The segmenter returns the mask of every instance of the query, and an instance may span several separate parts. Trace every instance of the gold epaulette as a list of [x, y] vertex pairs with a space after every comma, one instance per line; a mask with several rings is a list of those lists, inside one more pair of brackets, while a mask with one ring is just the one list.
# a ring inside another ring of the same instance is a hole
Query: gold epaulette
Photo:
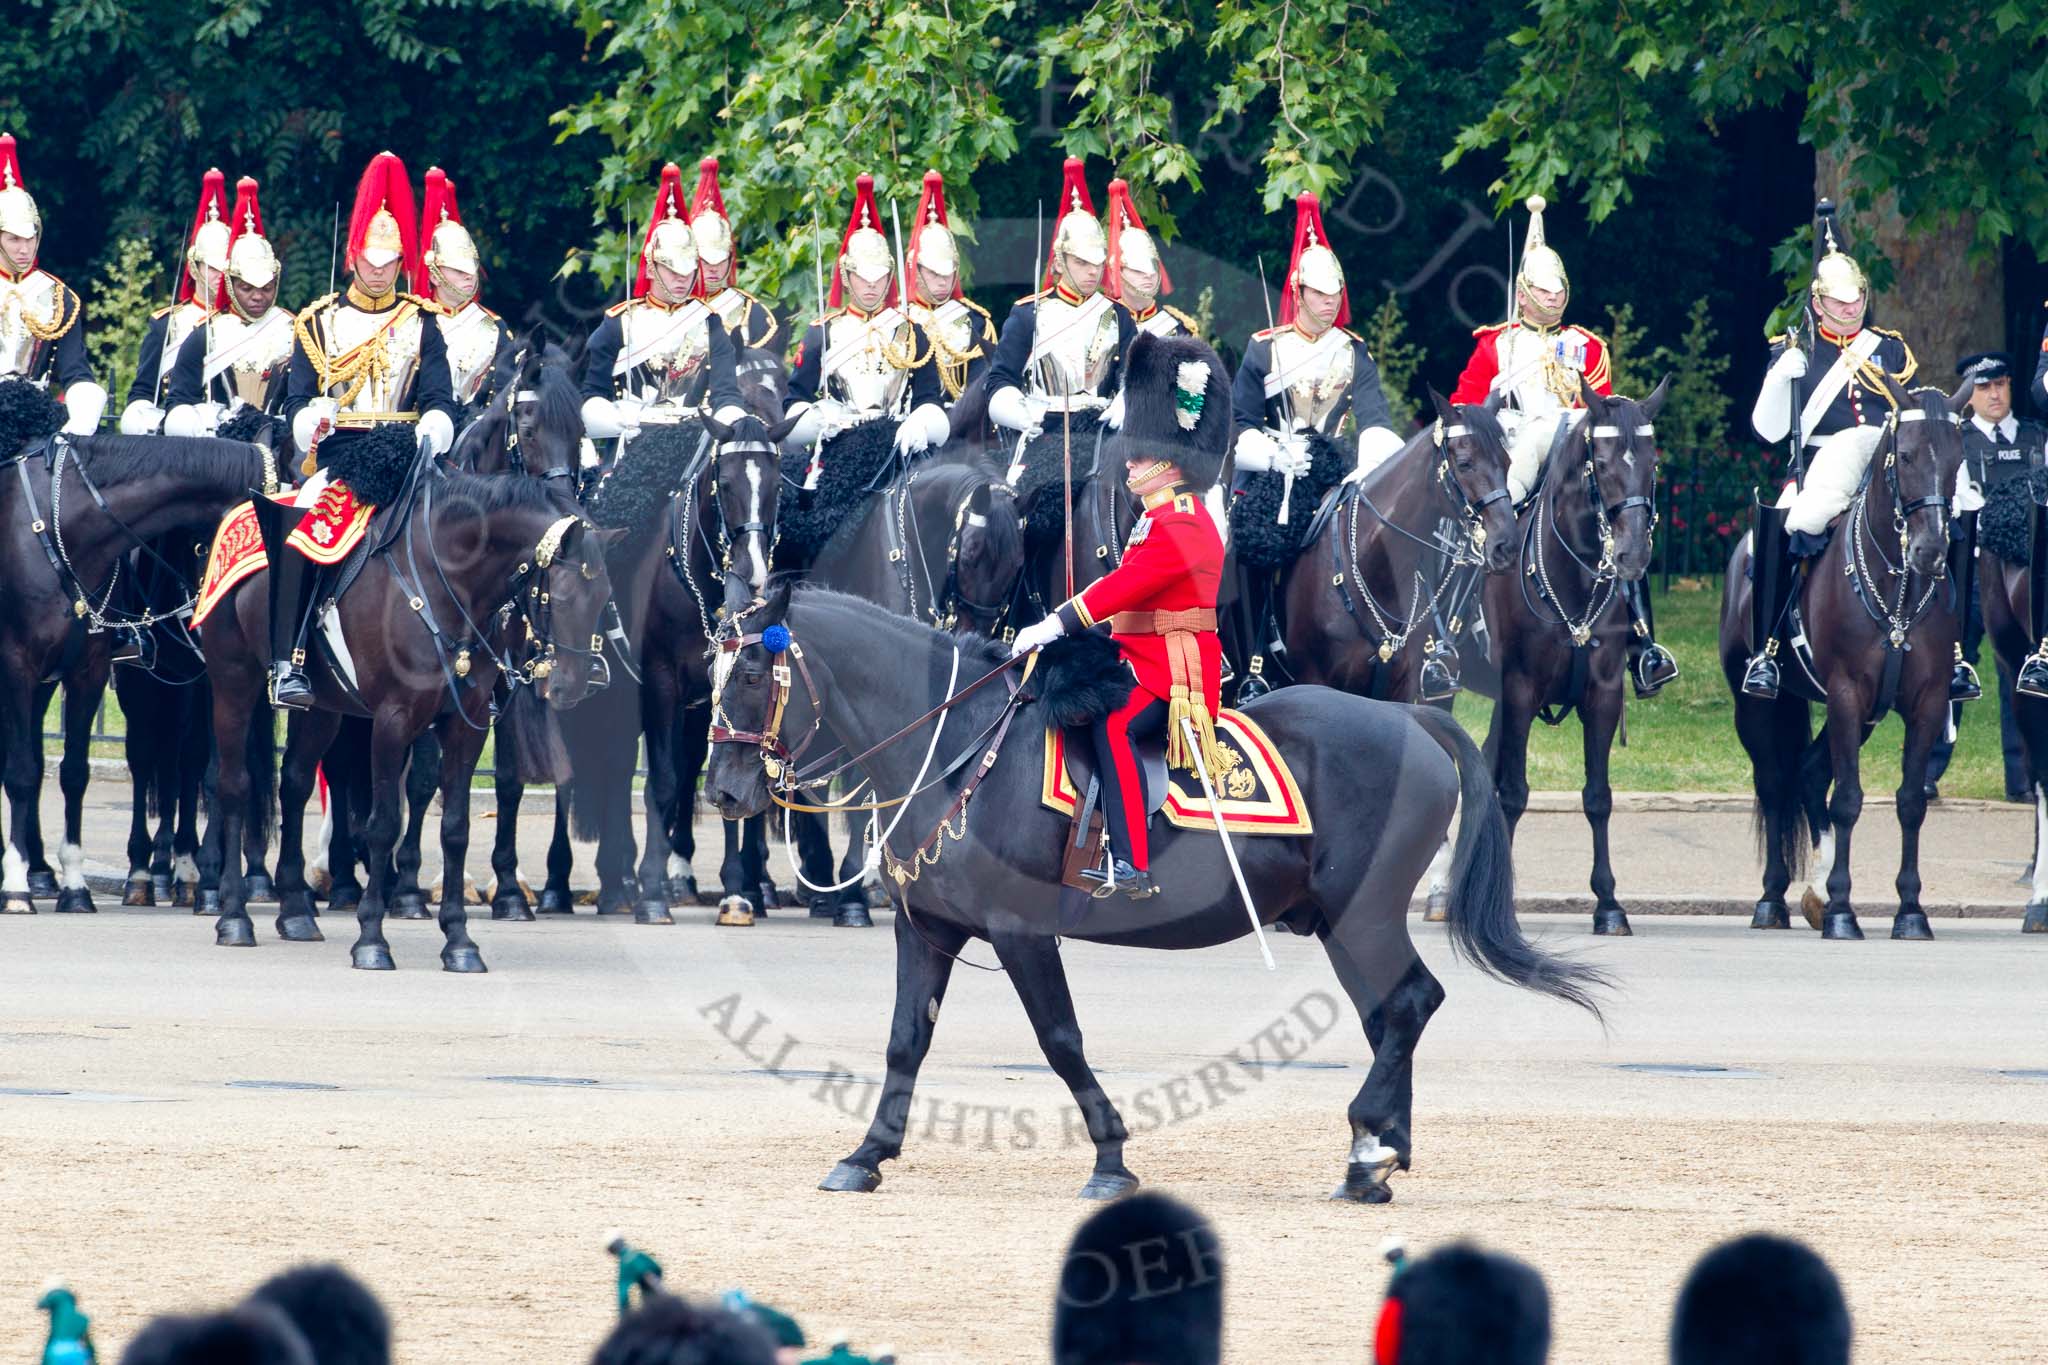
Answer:
[[177, 310], [182, 304], [174, 303], [153, 311], [150, 315], [150, 320], [154, 321], [163, 318]]
[[1175, 511], [1184, 514], [1192, 514], [1196, 507], [1196, 500], [1193, 494], [1187, 493], [1175, 494], [1172, 506]]
[[400, 297], [402, 301], [409, 301], [424, 312], [439, 315], [447, 315], [449, 310], [436, 301], [421, 295], [401, 292]]
[[962, 294], [957, 300], [970, 311], [979, 315], [992, 326], [993, 322], [992, 316], [988, 311]]
[[823, 326], [833, 319], [847, 315], [847, 310], [843, 307], [838, 308], [829, 308], [825, 313], [811, 321], [807, 326]]
[[340, 293], [334, 292], [316, 299], [307, 305], [294, 315], [299, 321], [310, 321], [322, 310], [335, 303], [340, 297]]
[[1055, 293], [1055, 288], [1046, 288], [1014, 300], [1014, 305], [1020, 305], [1028, 303], [1034, 303]]
[[640, 300], [633, 298], [628, 298], [608, 307], [605, 313], [607, 317], [621, 316]]
[[1199, 337], [1199, 326], [1196, 320], [1188, 314], [1170, 305], [1161, 304], [1161, 309], [1180, 322], [1190, 335]]
[[1270, 339], [1286, 331], [1293, 330], [1291, 324], [1287, 325], [1278, 325], [1254, 332], [1251, 339], [1256, 340]]
[[1472, 335], [1479, 337], [1493, 333], [1504, 332], [1511, 324], [1508, 320], [1497, 323], [1492, 323], [1473, 329]]

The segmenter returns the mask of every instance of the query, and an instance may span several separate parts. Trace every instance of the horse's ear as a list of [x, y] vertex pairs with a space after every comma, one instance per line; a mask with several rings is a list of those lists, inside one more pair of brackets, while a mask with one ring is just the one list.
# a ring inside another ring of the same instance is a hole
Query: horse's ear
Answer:
[[1948, 397], [1947, 404], [1949, 411], [1953, 414], [1959, 416], [1968, 408], [1976, 387], [1976, 381], [1973, 375], [1965, 375], [1957, 389]]
[[1601, 411], [1606, 400], [1591, 385], [1585, 373], [1581, 370], [1578, 375], [1580, 399], [1583, 407], [1590, 413], [1597, 413]]
[[1432, 386], [1427, 386], [1427, 392], [1439, 418], [1445, 425], [1454, 425], [1450, 405], [1447, 399]]
[[1498, 388], [1490, 388], [1485, 400], [1481, 406], [1483, 411], [1489, 416], [1496, 416], [1501, 409], [1505, 400], [1505, 392]]
[[733, 435], [733, 427], [720, 422], [713, 416], [706, 414], [701, 419], [704, 429], [716, 442], [723, 443], [731, 440]]
[[1672, 374], [1667, 374], [1650, 394], [1640, 405], [1646, 420], [1654, 421], [1668, 397], [1673, 378]]
[[1904, 408], [1911, 405], [1912, 400], [1909, 391], [1890, 374], [1879, 367], [1887, 390], [1895, 408]]
[[793, 429], [802, 416], [800, 412], [785, 417], [769, 426], [767, 440], [778, 447]]
[[970, 515], [986, 518], [990, 514], [992, 502], [990, 485], [985, 482], [976, 486], [970, 494], [967, 509]]

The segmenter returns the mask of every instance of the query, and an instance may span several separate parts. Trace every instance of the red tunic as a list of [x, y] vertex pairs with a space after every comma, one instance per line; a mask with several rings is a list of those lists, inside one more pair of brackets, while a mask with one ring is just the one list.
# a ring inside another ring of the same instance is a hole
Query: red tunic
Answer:
[[[1482, 404], [1487, 398], [1500, 371], [1499, 340], [1512, 324], [1503, 323], [1475, 329], [1475, 348], [1449, 401], [1458, 405]], [[1574, 332], [1585, 340], [1584, 372], [1594, 391], [1605, 396], [1612, 396], [1611, 367], [1602, 342], [1597, 336], [1574, 325], [1568, 325], [1557, 330]]]
[[[1168, 489], [1148, 496], [1146, 513], [1133, 529], [1120, 566], [1058, 609], [1069, 631], [1083, 630], [1124, 611], [1175, 611], [1217, 607], [1224, 560], [1224, 545], [1201, 498], [1182, 490]], [[1170, 697], [1172, 684], [1166, 637], [1150, 633], [1114, 636], [1142, 688], [1163, 700]], [[1212, 719], [1220, 706], [1221, 647], [1216, 631], [1197, 632], [1203, 687], [1203, 702]]]

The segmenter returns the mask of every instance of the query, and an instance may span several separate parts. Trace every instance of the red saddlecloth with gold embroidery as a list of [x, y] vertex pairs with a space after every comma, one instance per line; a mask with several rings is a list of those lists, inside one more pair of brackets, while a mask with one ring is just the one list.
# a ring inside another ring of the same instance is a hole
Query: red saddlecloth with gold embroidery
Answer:
[[329, 483], [287, 539], [287, 543], [316, 565], [331, 565], [344, 559], [366, 536], [374, 506], [360, 504], [345, 483], [335, 481]]
[[[253, 505], [245, 501], [227, 511], [214, 537], [193, 615], [193, 626], [200, 627], [223, 599], [243, 580], [267, 567], [268, 559]], [[331, 483], [287, 538], [287, 543], [315, 564], [328, 565], [341, 561], [366, 537], [374, 506], [360, 505], [344, 484]]]

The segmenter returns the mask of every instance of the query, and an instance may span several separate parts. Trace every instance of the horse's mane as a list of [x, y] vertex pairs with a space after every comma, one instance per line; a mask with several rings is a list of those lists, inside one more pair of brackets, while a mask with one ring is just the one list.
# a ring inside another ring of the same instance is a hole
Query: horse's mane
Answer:
[[115, 485], [138, 479], [159, 476], [173, 470], [210, 484], [251, 478], [250, 465], [256, 464], [259, 476], [262, 453], [255, 444], [224, 439], [100, 434], [68, 438], [95, 483]]
[[446, 474], [437, 493], [439, 498], [460, 501], [484, 513], [505, 510], [533, 509], [564, 514], [564, 502], [559, 492], [550, 483], [536, 479], [474, 474], [456, 471]]
[[583, 433], [581, 392], [566, 369], [548, 364], [541, 371], [536, 388], [539, 426], [545, 431], [564, 433], [572, 443], [581, 439]]
[[[871, 622], [874, 633], [894, 632], [887, 641], [876, 640], [877, 652], [898, 659], [919, 657], [900, 650], [917, 646], [958, 645], [962, 653], [962, 683], [974, 679], [969, 667], [979, 664], [984, 672], [1009, 658], [1009, 645], [977, 635], [954, 635], [884, 609], [868, 599], [797, 578], [792, 587], [791, 604], [846, 610]], [[771, 581], [769, 592], [776, 590]]]

